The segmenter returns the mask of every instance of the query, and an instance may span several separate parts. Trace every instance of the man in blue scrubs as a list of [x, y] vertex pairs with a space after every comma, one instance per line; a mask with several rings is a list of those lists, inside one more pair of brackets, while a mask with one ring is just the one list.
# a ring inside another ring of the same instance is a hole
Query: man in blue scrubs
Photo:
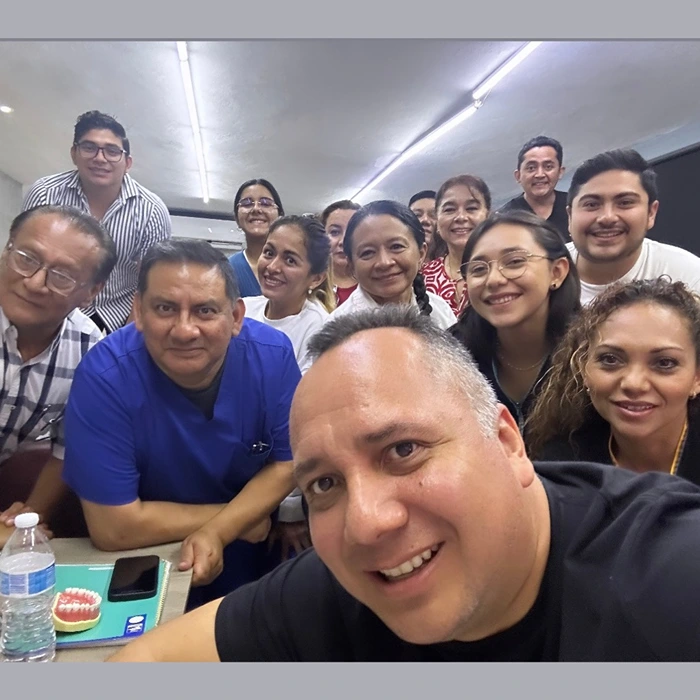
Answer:
[[80, 497], [93, 544], [104, 550], [121, 550], [183, 540], [180, 569], [194, 568], [192, 605], [209, 600], [261, 576], [268, 566], [266, 538], [272, 513], [294, 487], [288, 431], [290, 404], [300, 376], [291, 343], [282, 332], [244, 317], [244, 308], [229, 261], [207, 243], [195, 241], [167, 241], [152, 247], [143, 258], [134, 305], [135, 322], [111, 334], [87, 355], [76, 371], [65, 419], [66, 445], [64, 480]]

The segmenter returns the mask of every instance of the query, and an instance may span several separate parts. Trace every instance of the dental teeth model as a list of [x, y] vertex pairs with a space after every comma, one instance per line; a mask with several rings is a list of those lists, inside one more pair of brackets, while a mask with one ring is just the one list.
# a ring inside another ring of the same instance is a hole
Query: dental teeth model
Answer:
[[101, 596], [96, 592], [81, 588], [69, 588], [56, 594], [52, 607], [53, 618], [55, 629], [60, 632], [79, 632], [87, 630], [97, 625], [101, 615], [100, 610]]

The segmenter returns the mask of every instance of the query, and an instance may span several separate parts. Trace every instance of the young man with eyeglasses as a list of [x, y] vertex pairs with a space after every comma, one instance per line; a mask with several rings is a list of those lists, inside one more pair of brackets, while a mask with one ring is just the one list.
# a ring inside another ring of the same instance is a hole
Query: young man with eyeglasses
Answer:
[[90, 214], [106, 228], [116, 244], [118, 257], [113, 273], [90, 307], [86, 311], [99, 327], [109, 333], [124, 325], [130, 316], [133, 297], [136, 290], [138, 265], [146, 250], [154, 244], [171, 236], [171, 222], [167, 208], [161, 199], [134, 180], [128, 173], [132, 165], [129, 142], [124, 127], [112, 117], [96, 110], [80, 115], [75, 126], [71, 158], [77, 169], [42, 178], [35, 183], [26, 195], [23, 211], [40, 205], [59, 204], [72, 206]]
[[[102, 338], [101, 331], [77, 308], [91, 302], [103, 287], [116, 262], [116, 248], [109, 235], [95, 219], [74, 208], [59, 206], [45, 206], [22, 212], [11, 224], [8, 243], [0, 256], [0, 339], [3, 345], [0, 360], [0, 464], [16, 454], [51, 445], [51, 454], [26, 500], [14, 503], [0, 515], [0, 545], [4, 543], [16, 514], [27, 508], [37, 512], [49, 523], [53, 511], [66, 492], [61, 477], [64, 453], [62, 418], [75, 369], [87, 351]], [[13, 464], [12, 469], [20, 469], [22, 464]]]

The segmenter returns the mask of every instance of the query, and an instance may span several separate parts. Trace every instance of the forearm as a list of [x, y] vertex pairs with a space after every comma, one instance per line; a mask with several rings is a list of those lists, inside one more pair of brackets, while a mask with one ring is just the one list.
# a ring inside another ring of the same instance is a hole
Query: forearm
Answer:
[[222, 599], [218, 599], [152, 630], [128, 645], [106, 660], [117, 662], [214, 662], [220, 660], [215, 643], [215, 617]]
[[52, 456], [45, 464], [31, 492], [25, 501], [25, 505], [33, 511], [40, 514], [45, 522], [49, 522], [52, 515], [57, 505], [67, 493], [68, 489], [61, 477], [64, 461]]
[[193, 505], [169, 502], [139, 501], [123, 506], [103, 506], [83, 501], [83, 506], [91, 539], [98, 548], [109, 551], [115, 551], [150, 546], [183, 540], [211, 520], [224, 508], [224, 504]]
[[269, 515], [294, 488], [293, 469], [292, 461], [270, 463], [252, 479], [246, 485], [237, 496], [206, 524], [205, 528], [217, 534], [224, 544], [228, 544], [238, 538], [253, 526]]

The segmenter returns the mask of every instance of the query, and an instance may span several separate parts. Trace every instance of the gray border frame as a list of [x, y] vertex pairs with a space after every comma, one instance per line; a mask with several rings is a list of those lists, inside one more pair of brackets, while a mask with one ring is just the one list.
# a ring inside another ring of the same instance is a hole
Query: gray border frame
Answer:
[[[700, 29], [691, 3], [667, 0], [662, 5], [636, 1], [589, 0], [571, 4], [546, 0], [535, 5], [508, 0], [506, 4], [448, 0], [437, 5], [406, 3], [379, 4], [376, 0], [360, 0], [342, 8], [320, 0], [307, 0], [242, 6], [210, 0], [199, 0], [195, 3], [138, 3], [131, 0], [101, 5], [70, 0], [62, 3], [14, 4], [3, 9], [0, 39], [164, 39], [344, 38], [355, 37], [388, 39], [400, 37], [522, 39], [697, 39]], [[457, 664], [431, 665], [348, 664], [260, 665], [253, 664], [125, 666], [84, 664], [76, 671], [68, 664], [17, 667], [4, 664], [0, 683], [5, 694], [14, 689], [28, 697], [117, 698], [141, 697], [292, 698], [339, 698], [378, 697], [424, 698], [443, 694], [447, 697], [476, 699], [521, 697], [569, 699], [584, 698], [664, 697], [676, 688], [688, 687], [692, 696], [698, 685], [695, 665], [663, 664]], [[253, 13], [259, 18], [255, 21], [244, 20]]]

